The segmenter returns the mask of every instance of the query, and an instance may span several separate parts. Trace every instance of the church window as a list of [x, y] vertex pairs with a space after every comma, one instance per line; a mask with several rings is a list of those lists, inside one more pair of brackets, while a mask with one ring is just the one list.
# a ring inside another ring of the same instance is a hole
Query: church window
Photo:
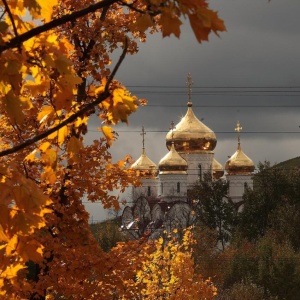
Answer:
[[248, 186], [247, 182], [244, 182], [244, 192], [245, 192]]
[[180, 182], [177, 182], [177, 193], [180, 193]]
[[147, 192], [148, 198], [151, 194], [151, 188], [152, 187], [148, 186], [148, 190]]
[[163, 194], [163, 183], [161, 183], [161, 194]]

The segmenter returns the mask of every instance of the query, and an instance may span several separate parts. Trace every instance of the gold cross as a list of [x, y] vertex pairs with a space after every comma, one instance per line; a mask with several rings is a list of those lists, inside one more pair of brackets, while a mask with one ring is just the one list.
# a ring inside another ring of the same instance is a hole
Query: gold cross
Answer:
[[143, 150], [145, 147], [145, 137], [146, 133], [144, 129], [144, 126], [142, 126], [142, 133], [139, 134], [142, 136], [142, 140]]
[[191, 98], [192, 87], [193, 83], [192, 78], [190, 73], [189, 72], [187, 78], [188, 82], [187, 80], [188, 92], [188, 103], [190, 104], [192, 103]]
[[242, 129], [241, 125], [239, 121], [237, 121], [237, 128], [236, 126], [235, 131], [239, 132], [238, 133], [238, 143], [240, 143], [240, 133]]
[[175, 126], [173, 125], [175, 125], [173, 121], [171, 123], [170, 130], [172, 130], [172, 136], [171, 134], [172, 138], [172, 142], [173, 141], [174, 133], [173, 132], [175, 128]]

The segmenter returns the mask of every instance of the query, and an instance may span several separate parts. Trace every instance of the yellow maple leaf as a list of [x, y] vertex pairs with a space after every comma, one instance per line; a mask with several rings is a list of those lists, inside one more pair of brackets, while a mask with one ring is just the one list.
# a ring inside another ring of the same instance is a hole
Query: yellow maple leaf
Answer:
[[6, 255], [10, 256], [15, 250], [18, 243], [18, 236], [15, 234], [8, 242], [6, 248]]
[[13, 91], [11, 90], [10, 92], [3, 97], [2, 98], [3, 101], [6, 107], [6, 110], [13, 124], [17, 124], [22, 125], [24, 121], [24, 117], [21, 105], [22, 104], [19, 98], [15, 95]]
[[38, 114], [37, 120], [41, 123], [45, 122], [46, 119], [49, 118], [54, 115], [54, 108], [51, 106], [43, 106], [41, 110]]
[[69, 127], [66, 126], [62, 127], [62, 128], [58, 130], [58, 142], [59, 146], [60, 146], [64, 143], [65, 139], [69, 132], [68, 128]]
[[0, 241], [3, 241], [8, 242], [9, 240], [3, 229], [2, 225], [0, 223]]
[[39, 146], [39, 150], [43, 152], [44, 152], [49, 148], [51, 144], [48, 142], [49, 141], [43, 143]]
[[73, 136], [69, 139], [69, 140], [67, 144], [67, 150], [70, 154], [70, 157], [77, 161], [79, 160], [79, 153], [82, 148], [83, 148], [83, 144], [82, 143], [77, 137]]
[[49, 166], [53, 169], [57, 168], [56, 167], [57, 161], [57, 151], [52, 148], [45, 150], [42, 155], [43, 162], [47, 165], [45, 166]]
[[101, 129], [107, 140], [107, 142], [110, 146], [111, 145], [113, 140], [115, 139], [114, 136], [114, 132], [112, 128], [108, 126], [104, 126], [102, 127], [101, 128]]
[[44, 18], [45, 22], [49, 22], [51, 19], [53, 8], [53, 6], [57, 5], [57, 0], [46, 1], [44, 0], [24, 0], [24, 5], [29, 11], [32, 17], [35, 19]]

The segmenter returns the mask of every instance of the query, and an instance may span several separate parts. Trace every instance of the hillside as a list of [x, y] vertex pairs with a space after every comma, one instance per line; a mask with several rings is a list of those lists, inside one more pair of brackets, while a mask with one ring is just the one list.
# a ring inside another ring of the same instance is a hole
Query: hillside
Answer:
[[300, 157], [295, 157], [297, 158], [293, 158], [279, 163], [274, 166], [274, 167], [283, 169], [287, 170], [291, 170], [295, 169], [300, 168]]

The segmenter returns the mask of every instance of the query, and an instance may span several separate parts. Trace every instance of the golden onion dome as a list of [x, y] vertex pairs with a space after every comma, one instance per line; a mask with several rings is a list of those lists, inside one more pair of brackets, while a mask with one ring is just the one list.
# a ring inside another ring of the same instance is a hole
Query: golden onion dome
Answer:
[[168, 149], [172, 148], [171, 147], [172, 141], [174, 141], [175, 149], [180, 153], [194, 153], [206, 151], [211, 151], [215, 148], [217, 141], [215, 133], [209, 128], [200, 121], [195, 115], [192, 109], [192, 104], [189, 100], [188, 105], [188, 109], [186, 114], [181, 120], [175, 127], [175, 129], [171, 129], [168, 133], [166, 137], [166, 144]]
[[146, 154], [144, 147], [142, 150], [142, 154], [141, 155], [137, 161], [131, 165], [131, 169], [135, 170], [137, 174], [138, 175], [144, 177], [156, 177], [158, 173], [158, 169], [156, 164], [150, 159], [148, 157]]
[[240, 122], [238, 120], [237, 125], [238, 126], [234, 129], [238, 132], [238, 146], [237, 150], [227, 161], [225, 165], [225, 169], [229, 175], [247, 175], [251, 174], [254, 170], [254, 164], [252, 160], [242, 151], [240, 144], [240, 132], [242, 129]]
[[221, 178], [224, 174], [224, 170], [222, 165], [214, 158], [213, 160], [212, 167], [213, 178], [216, 179], [217, 179]]
[[185, 159], [181, 157], [175, 149], [174, 144], [173, 142], [171, 145], [170, 151], [160, 160], [159, 165], [159, 173], [162, 174], [187, 174], [187, 171], [188, 165]]
[[237, 151], [228, 159], [225, 165], [225, 169], [229, 175], [246, 175], [251, 174], [254, 170], [254, 164], [252, 160], [241, 150], [240, 144], [239, 142]]

